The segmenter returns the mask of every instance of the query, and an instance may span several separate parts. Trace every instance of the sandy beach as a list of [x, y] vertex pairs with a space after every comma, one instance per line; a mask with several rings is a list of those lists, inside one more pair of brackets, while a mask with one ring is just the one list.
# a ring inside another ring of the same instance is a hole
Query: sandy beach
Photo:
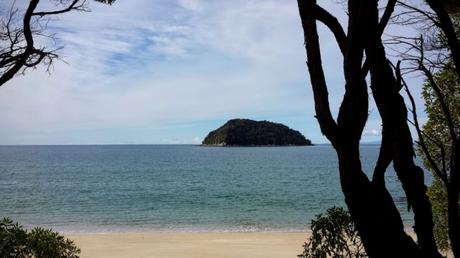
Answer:
[[77, 245], [82, 251], [81, 258], [110, 257], [114, 258], [129, 257], [180, 258], [255, 258], [259, 257], [270, 258], [292, 258], [301, 253], [302, 245], [307, 238], [308, 233], [283, 233], [279, 232], [235, 233], [199, 233], [195, 232], [191, 233], [171, 233], [117, 233], [95, 234], [68, 234], [65, 236], [75, 241]]

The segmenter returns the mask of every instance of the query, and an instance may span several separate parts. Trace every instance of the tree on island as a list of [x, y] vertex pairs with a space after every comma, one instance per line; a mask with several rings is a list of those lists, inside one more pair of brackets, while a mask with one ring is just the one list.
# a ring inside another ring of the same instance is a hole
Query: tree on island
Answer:
[[311, 145], [311, 141], [305, 138], [301, 133], [282, 124], [265, 121], [256, 121], [248, 119], [233, 119], [230, 120], [222, 126], [208, 134], [203, 141], [203, 145], [226, 146], [302, 146]]
[[[400, 91], [403, 86], [398, 67], [389, 62], [381, 36], [395, 9], [397, 0], [386, 1], [383, 15], [379, 17], [378, 0], [348, 0], [348, 29], [346, 33], [336, 18], [317, 4], [315, 0], [298, 0], [299, 10], [304, 32], [310, 78], [314, 95], [316, 115], [322, 132], [331, 142], [338, 155], [341, 184], [347, 206], [362, 240], [367, 253], [371, 257], [441, 257], [437, 249], [433, 233], [433, 223], [431, 207], [423, 180], [423, 170], [414, 163], [414, 155], [413, 142], [407, 121], [408, 117], [406, 105]], [[345, 80], [345, 94], [336, 120], [332, 115], [328, 98], [328, 89], [322, 64], [316, 21], [323, 23], [334, 35], [343, 57], [343, 69]], [[362, 170], [359, 149], [359, 145], [368, 114], [368, 87], [366, 79], [370, 75], [371, 91], [382, 120], [382, 140], [379, 157], [370, 180]], [[384, 173], [392, 161], [395, 169], [407, 197], [408, 207], [413, 209], [417, 243], [405, 233], [401, 217], [385, 185]], [[445, 34], [456, 72], [460, 75], [460, 48], [451, 19], [447, 12], [447, 6], [436, 0], [426, 1], [435, 14], [435, 24], [440, 27]], [[460, 257], [457, 231], [459, 227], [458, 218], [459, 160], [455, 155], [454, 166], [450, 173], [450, 181], [452, 185], [452, 196], [450, 204], [456, 212], [453, 222], [449, 222], [449, 228], [453, 233], [451, 238], [454, 256]], [[458, 153], [460, 148], [457, 134], [453, 139], [453, 153]], [[449, 5], [450, 9], [456, 7]]]
[[[46, 42], [54, 39], [54, 35], [47, 32], [47, 24], [49, 17], [73, 11], [89, 11], [86, 5], [86, 0], [62, 0], [56, 1], [57, 10], [47, 10], [43, 11], [37, 10], [40, 0], [30, 0], [27, 8], [23, 15], [21, 11], [15, 8], [14, 1], [9, 12], [7, 12], [5, 17], [0, 17], [0, 87], [13, 78], [16, 74], [23, 74], [29, 69], [35, 69], [38, 65], [43, 64], [49, 69], [55, 59], [59, 57], [57, 52], [60, 48], [59, 47], [51, 49], [45, 45], [36, 45], [37, 37]], [[111, 4], [116, 0], [96, 0], [94, 1]]]

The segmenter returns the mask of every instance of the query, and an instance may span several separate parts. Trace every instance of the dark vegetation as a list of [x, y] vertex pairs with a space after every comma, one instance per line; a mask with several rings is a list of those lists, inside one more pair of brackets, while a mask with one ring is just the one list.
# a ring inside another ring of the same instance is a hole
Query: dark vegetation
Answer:
[[75, 258], [79, 258], [80, 249], [75, 246], [74, 242], [51, 230], [40, 228], [33, 228], [30, 232], [26, 230], [20, 225], [5, 217], [0, 223], [0, 258], [7, 258]]
[[311, 229], [312, 233], [310, 238], [303, 246], [304, 249], [302, 254], [298, 255], [299, 258], [325, 258], [329, 257], [340, 258], [355, 258], [368, 257], [365, 251], [362, 243], [353, 221], [349, 214], [345, 209], [337, 207], [333, 207], [327, 210], [326, 215], [320, 214], [316, 216], [316, 218], [311, 221]]
[[[449, 216], [453, 217], [453, 214], [449, 215], [449, 198], [453, 203], [458, 197], [453, 194], [449, 194], [453, 187], [452, 176], [453, 166], [456, 162], [452, 160], [460, 158], [455, 152], [455, 142], [460, 130], [460, 84], [450, 56], [445, 56], [446, 42], [445, 35], [438, 30], [431, 35], [425, 35], [412, 41], [411, 50], [416, 53], [405, 54], [406, 59], [417, 57], [417, 70], [421, 70], [427, 78], [423, 87], [422, 95], [425, 101], [425, 111], [428, 116], [428, 121], [421, 127], [415, 123], [419, 138], [417, 152], [422, 157], [425, 166], [432, 174], [434, 178], [432, 185], [428, 188], [428, 195], [432, 205], [434, 220], [434, 232], [436, 241], [441, 251], [450, 249], [449, 232]], [[427, 62], [423, 56], [434, 54], [440, 62]], [[457, 35], [460, 29], [458, 16], [454, 16], [453, 20]], [[459, 212], [454, 209], [450, 209], [450, 213]], [[414, 121], [418, 120], [414, 114]]]
[[[17, 75], [24, 74], [27, 70], [34, 69], [39, 65], [45, 65], [49, 71], [52, 66], [54, 61], [59, 58], [58, 51], [63, 47], [57, 46], [51, 47], [48, 45], [54, 45], [55, 41], [55, 35], [47, 31], [47, 25], [50, 19], [62, 14], [74, 11], [86, 12], [89, 11], [86, 0], [59, 0], [53, 1], [56, 5], [56, 9], [52, 10], [39, 10], [40, 0], [30, 0], [26, 10], [23, 12], [15, 7], [15, 1], [11, 1], [12, 5], [6, 16], [0, 18], [0, 87]], [[116, 0], [94, 0], [106, 4], [112, 4]], [[42, 42], [41, 44], [36, 42]]]
[[[440, 250], [447, 250], [451, 248], [456, 248], [458, 253], [459, 237], [459, 194], [458, 163], [460, 159], [460, 154], [458, 150], [458, 145], [460, 130], [460, 84], [452, 57], [446, 54], [448, 47], [445, 34], [437, 28], [432, 35], [423, 35], [418, 39], [412, 41], [411, 49], [416, 53], [418, 66], [418, 70], [422, 72], [426, 78], [422, 93], [425, 103], [425, 111], [428, 116], [428, 121], [421, 127], [415, 123], [418, 134], [418, 154], [422, 157], [424, 164], [434, 177], [434, 181], [427, 191], [432, 204], [434, 220], [434, 232], [436, 241]], [[458, 38], [460, 27], [460, 20], [458, 14], [452, 16], [452, 22]], [[428, 59], [423, 56], [435, 55], [437, 62], [432, 58]], [[414, 121], [418, 118], [414, 114]], [[455, 241], [457, 246], [452, 246]]]
[[257, 121], [246, 119], [232, 119], [219, 128], [209, 133], [207, 137], [203, 141], [203, 145], [235, 146], [298, 146], [311, 145], [311, 141], [305, 138], [301, 133], [281, 124], [267, 121]]
[[[441, 257], [435, 239], [433, 217], [426, 186], [423, 179], [423, 170], [415, 164], [413, 141], [409, 126], [409, 122], [417, 126], [415, 106], [412, 102], [413, 121], [409, 120], [405, 101], [400, 91], [404, 87], [408, 89], [403, 77], [411, 70], [404, 70], [399, 61], [395, 64], [390, 62], [382, 36], [389, 21], [394, 17], [407, 21], [406, 25], [423, 24], [413, 19], [414, 15], [419, 17], [445, 35], [444, 46], [439, 56], [425, 55], [423, 49], [409, 59], [402, 57], [400, 61], [411, 61], [416, 64], [415, 70], [422, 73], [430, 82], [430, 86], [440, 100], [438, 104], [440, 114], [448, 129], [450, 164], [440, 168], [449, 168], [441, 170], [433, 166], [447, 190], [449, 238], [454, 256], [460, 258], [460, 224], [459, 201], [460, 179], [460, 147], [459, 132], [455, 128], [450, 109], [443, 103], [446, 96], [439, 93], [439, 87], [430, 79], [438, 67], [426, 67], [434, 62], [443, 66], [449, 65], [447, 61], [436, 57], [445, 56], [451, 59], [452, 70], [460, 79], [460, 45], [452, 18], [454, 12], [458, 12], [458, 1], [450, 1], [448, 6], [444, 4], [448, 1], [426, 0], [423, 9], [409, 5], [404, 1], [390, 0], [379, 4], [379, 0], [346, 0], [348, 19], [347, 32], [334, 16], [317, 4], [315, 0], [298, 0], [299, 10], [304, 32], [310, 79], [314, 95], [316, 115], [322, 132], [332, 144], [338, 155], [341, 184], [347, 206], [369, 257]], [[328, 87], [321, 57], [321, 48], [317, 28], [317, 22], [323, 23], [334, 35], [343, 60], [343, 69], [345, 94], [336, 118], [332, 114], [328, 97]], [[382, 122], [381, 149], [371, 179], [362, 171], [359, 146], [368, 115], [370, 91], [377, 106]], [[416, 242], [406, 234], [400, 215], [390, 194], [386, 188], [384, 178], [385, 172], [392, 163], [406, 195], [408, 207], [414, 211], [414, 230], [417, 236]], [[410, 39], [402, 37], [395, 44], [401, 46], [406, 45]]]

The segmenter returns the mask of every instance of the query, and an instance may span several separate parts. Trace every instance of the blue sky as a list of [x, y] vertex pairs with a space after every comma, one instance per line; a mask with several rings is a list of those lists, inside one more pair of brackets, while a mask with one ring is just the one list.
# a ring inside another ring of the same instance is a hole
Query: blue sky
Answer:
[[[325, 143], [314, 116], [314, 105], [306, 67], [302, 31], [295, 0], [129, 0], [118, 0], [112, 7], [89, 1], [91, 12], [65, 14], [50, 22], [50, 29], [58, 35], [58, 46], [64, 46], [60, 53], [64, 61], [57, 61], [50, 75], [42, 67], [10, 81], [0, 89], [0, 144], [150, 144], [199, 143], [207, 133], [232, 118], [246, 118], [280, 122], [300, 131], [315, 143]], [[330, 89], [332, 108], [336, 112], [343, 93], [342, 61], [332, 36], [321, 27], [323, 57]], [[380, 121], [375, 107], [371, 104], [369, 120], [362, 141], [377, 141], [380, 134]], [[345, 14], [343, 7], [332, 1], [324, 1], [323, 5], [343, 21]], [[16, 0], [16, 7], [21, 8], [27, 5], [27, 0]], [[13, 0], [0, 2], [1, 9], [12, 4]], [[47, 0], [38, 9], [53, 8]], [[416, 78], [411, 82], [420, 83]]]

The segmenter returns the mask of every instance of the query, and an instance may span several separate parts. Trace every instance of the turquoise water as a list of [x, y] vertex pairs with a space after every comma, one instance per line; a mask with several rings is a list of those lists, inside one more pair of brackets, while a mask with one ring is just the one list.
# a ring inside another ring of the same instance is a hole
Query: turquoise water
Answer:
[[[343, 206], [343, 195], [340, 189], [336, 155], [331, 146], [293, 147], [265, 147], [235, 148], [207, 147], [188, 145], [107, 145], [103, 146], [0, 146], [0, 217], [8, 216], [28, 226], [42, 226], [68, 232], [145, 231], [153, 230], [180, 231], [290, 231], [305, 230], [313, 216], [334, 205]], [[389, 171], [387, 175], [387, 183], [399, 207], [404, 210], [406, 205], [401, 188], [393, 172]], [[379, 145], [364, 145], [361, 150], [364, 169], [370, 171], [377, 157]], [[405, 223], [410, 223], [410, 216], [404, 212]]]

